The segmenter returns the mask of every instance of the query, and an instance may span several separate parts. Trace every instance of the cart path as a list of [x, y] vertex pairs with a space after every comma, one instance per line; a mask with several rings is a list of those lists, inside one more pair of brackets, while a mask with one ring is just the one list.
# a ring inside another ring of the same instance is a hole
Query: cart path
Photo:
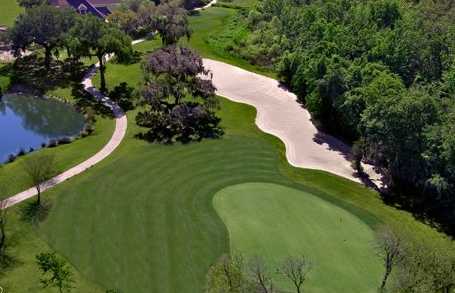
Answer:
[[[66, 180], [81, 173], [103, 160], [113, 152], [118, 147], [125, 136], [127, 128], [127, 117], [120, 107], [114, 102], [95, 88], [92, 83], [92, 79], [97, 72], [100, 64], [95, 64], [86, 73], [82, 81], [85, 90], [91, 94], [96, 99], [112, 110], [115, 120], [115, 129], [108, 143], [99, 151], [94, 155], [86, 160], [56, 176], [44, 183], [41, 192], [53, 187]], [[5, 208], [12, 206], [37, 195], [37, 191], [36, 188], [32, 187], [2, 201], [2, 207]], [[113, 56], [109, 56], [105, 59], [109, 59]]]

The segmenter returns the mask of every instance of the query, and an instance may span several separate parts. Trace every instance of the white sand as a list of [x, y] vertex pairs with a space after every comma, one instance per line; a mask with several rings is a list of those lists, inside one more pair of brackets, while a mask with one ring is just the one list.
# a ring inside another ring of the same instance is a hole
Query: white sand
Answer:
[[[244, 70], [234, 66], [208, 59], [204, 59], [204, 64], [206, 68], [212, 71], [214, 84], [218, 94], [234, 101], [248, 104], [254, 106], [257, 110], [256, 124], [263, 131], [275, 135], [283, 141], [286, 147], [286, 155], [289, 162], [294, 166], [327, 171], [360, 183], [349, 161], [351, 157], [350, 147], [334, 137], [318, 131], [312, 122], [309, 112], [298, 103], [294, 94], [281, 87], [276, 80]], [[372, 170], [372, 166], [365, 166], [373, 181], [381, 177]]]

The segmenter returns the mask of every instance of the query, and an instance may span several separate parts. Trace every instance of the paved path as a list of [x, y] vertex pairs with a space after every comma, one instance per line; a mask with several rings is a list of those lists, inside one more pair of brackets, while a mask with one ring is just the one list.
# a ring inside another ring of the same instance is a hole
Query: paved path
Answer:
[[[119, 145], [125, 136], [127, 128], [127, 120], [126, 116], [120, 107], [96, 89], [92, 84], [92, 79], [98, 70], [99, 64], [95, 64], [86, 74], [82, 82], [86, 91], [93, 95], [98, 100], [111, 109], [114, 115], [116, 124], [114, 132], [108, 143], [97, 153], [85, 161], [56, 176], [44, 184], [42, 191], [44, 191], [66, 180], [83, 172], [104, 159], [112, 153]], [[9, 207], [21, 202], [38, 194], [35, 188], [30, 188], [11, 197], [6, 199], [3, 206], [5, 207]], [[108, 56], [107, 60], [113, 56]]]
[[[280, 86], [276, 80], [244, 70], [228, 64], [204, 58], [204, 66], [213, 73], [213, 82], [219, 95], [226, 97], [231, 100], [248, 104], [254, 106], [257, 110], [256, 124], [263, 131], [275, 135], [283, 141], [286, 147], [286, 155], [289, 162], [294, 166], [327, 171], [358, 182], [362, 182], [355, 175], [350, 163], [351, 156], [350, 147], [339, 140], [331, 136], [318, 131], [312, 122], [309, 112], [298, 103], [295, 95]], [[380, 186], [380, 176], [372, 170], [372, 166], [363, 165], [375, 185]]]
[[209, 2], [209, 3], [202, 7], [192, 9], [195, 11], [205, 10], [206, 9], [212, 6], [217, 3], [217, 0], [213, 0]]

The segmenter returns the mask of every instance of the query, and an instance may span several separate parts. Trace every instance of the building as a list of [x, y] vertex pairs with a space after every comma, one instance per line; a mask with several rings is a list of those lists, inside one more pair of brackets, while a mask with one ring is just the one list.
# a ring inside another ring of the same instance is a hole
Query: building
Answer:
[[120, 4], [121, 0], [50, 0], [51, 5], [58, 7], [70, 7], [74, 8], [77, 12], [81, 14], [85, 14], [90, 13], [98, 17], [102, 18], [106, 18], [110, 14], [112, 10], [115, 6]]

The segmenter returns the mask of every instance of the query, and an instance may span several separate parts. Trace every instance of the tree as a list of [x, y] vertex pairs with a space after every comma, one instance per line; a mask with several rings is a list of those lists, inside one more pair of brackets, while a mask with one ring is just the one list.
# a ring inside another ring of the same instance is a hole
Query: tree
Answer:
[[406, 245], [403, 259], [400, 263], [398, 268], [397, 279], [394, 289], [399, 292], [407, 292], [424, 293], [429, 292], [450, 293], [455, 286], [455, 257], [453, 244], [449, 241], [434, 241], [432, 238], [432, 242], [424, 240], [415, 241]]
[[38, 266], [42, 272], [43, 277], [40, 280], [44, 288], [50, 287], [54, 287], [58, 289], [60, 293], [65, 292], [63, 291], [70, 292], [74, 281], [72, 277], [72, 273], [65, 260], [59, 257], [53, 252], [49, 253], [41, 253], [36, 256], [36, 259]]
[[187, 16], [187, 11], [183, 8], [178, 0], [172, 0], [174, 1], [165, 2], [161, 4], [157, 7], [156, 15], [158, 16], [156, 20], [155, 27], [161, 37], [162, 41], [165, 46], [177, 44], [179, 39], [185, 36], [189, 39], [191, 35], [191, 31], [189, 27]]
[[119, 9], [117, 9], [111, 14], [108, 17], [109, 22], [116, 24], [118, 28], [122, 30], [129, 35], [133, 37], [138, 37], [155, 32], [156, 30], [156, 21], [158, 16], [156, 12], [156, 6], [153, 2], [141, 0], [134, 0], [130, 1], [127, 1], [122, 4]]
[[242, 293], [251, 292], [249, 287], [251, 282], [246, 278], [244, 270], [244, 261], [241, 255], [236, 254], [232, 256], [224, 255], [210, 268], [207, 277], [207, 286], [206, 293]]
[[121, 82], [119, 85], [115, 86], [113, 90], [109, 93], [109, 97], [119, 105], [124, 111], [128, 111], [134, 109], [134, 105], [135, 93], [134, 88], [129, 86], [126, 82]]
[[388, 278], [390, 275], [394, 267], [398, 265], [403, 258], [403, 245], [402, 240], [399, 235], [390, 228], [385, 226], [379, 228], [376, 235], [377, 249], [378, 253], [382, 258], [384, 263], [385, 271], [379, 288], [380, 292], [384, 292]]
[[124, 58], [132, 53], [131, 39], [124, 33], [114, 26], [113, 24], [107, 23], [100, 19], [92, 15], [85, 15], [78, 18], [77, 24], [72, 29], [69, 34], [68, 44], [71, 54], [79, 57], [86, 56], [93, 56], [97, 57], [99, 63], [101, 84], [100, 89], [103, 92], [107, 91], [105, 78], [106, 64], [105, 56], [109, 54], [114, 54], [119, 58]]
[[41, 194], [42, 188], [46, 186], [47, 182], [51, 179], [54, 174], [54, 157], [50, 155], [34, 155], [26, 159], [23, 166], [25, 171], [29, 177], [33, 185], [37, 191], [37, 205], [40, 206], [41, 204]]
[[251, 259], [248, 267], [251, 280], [255, 283], [257, 292], [266, 293], [271, 293], [275, 292], [274, 284], [273, 279], [269, 270], [261, 257], [256, 256]]
[[26, 8], [30, 8], [43, 5], [49, 4], [51, 2], [48, 0], [18, 0], [18, 4], [22, 7]]
[[288, 279], [292, 282], [295, 287], [297, 293], [301, 293], [303, 289], [302, 288], [306, 279], [307, 275], [311, 269], [311, 265], [309, 261], [304, 256], [294, 258], [296, 257], [288, 257], [283, 263], [281, 267], [280, 272]]
[[215, 88], [212, 83], [209, 71], [204, 68], [202, 58], [190, 49], [172, 46], [155, 51], [148, 57], [143, 67], [146, 75], [145, 85], [142, 91], [142, 96], [149, 107], [146, 112], [140, 112], [135, 119], [139, 125], [150, 128], [144, 137], [151, 141], [157, 141], [167, 143], [171, 143], [176, 140], [184, 142], [210, 137], [218, 137], [222, 133], [218, 126], [219, 120], [212, 111], [218, 107], [218, 100], [215, 94]]
[[[438, 101], [434, 99], [427, 93], [416, 90], [397, 96], [385, 96], [368, 106], [362, 115], [360, 128], [365, 144], [365, 149], [370, 151], [371, 156], [375, 158], [377, 165], [382, 165], [386, 167], [391, 181], [387, 182], [388, 186], [398, 191], [408, 191], [413, 186], [421, 186], [428, 177], [428, 169], [426, 163], [421, 157], [415, 155], [424, 153], [424, 133], [428, 126], [438, 121], [439, 107]], [[408, 205], [419, 203], [415, 197], [414, 201], [410, 201]]]
[[116, 24], [118, 28], [125, 32], [127, 34], [131, 36], [133, 36], [137, 33], [139, 24], [138, 25], [138, 20], [136, 15], [133, 11], [129, 10], [122, 9], [118, 9], [114, 11], [108, 16], [108, 19], [111, 24], [112, 23]]
[[37, 44], [43, 47], [45, 52], [45, 65], [47, 69], [49, 69], [53, 51], [64, 44], [65, 35], [74, 24], [75, 18], [75, 12], [68, 9], [62, 9], [47, 5], [42, 5], [28, 9], [18, 17], [15, 24], [11, 30], [10, 34], [10, 38], [12, 42], [12, 47], [16, 54], [19, 54], [21, 50], [26, 50], [31, 44]]

